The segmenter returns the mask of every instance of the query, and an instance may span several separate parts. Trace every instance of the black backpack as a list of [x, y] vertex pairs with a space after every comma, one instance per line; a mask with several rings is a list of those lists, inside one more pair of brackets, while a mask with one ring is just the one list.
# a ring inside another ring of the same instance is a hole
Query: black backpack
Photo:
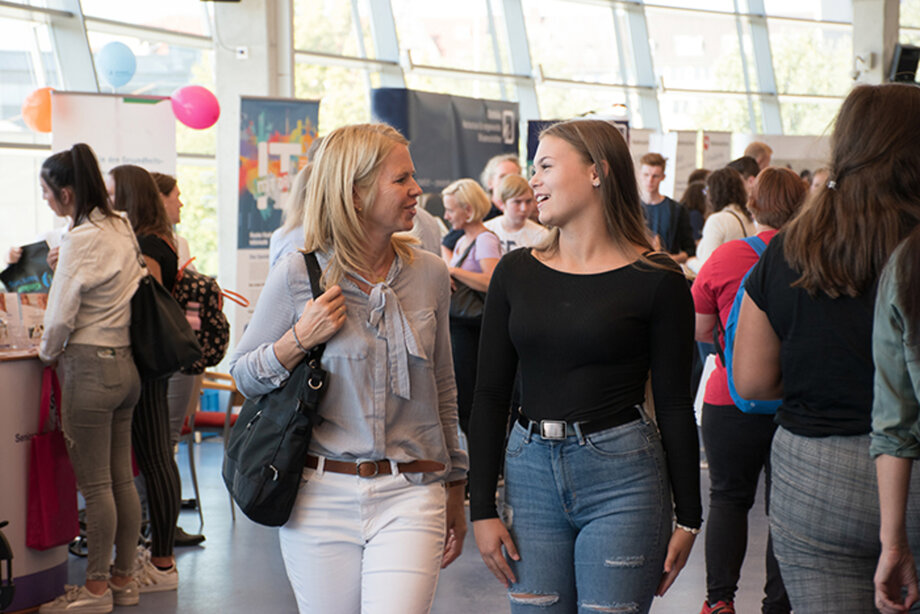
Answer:
[[202, 349], [202, 358], [189, 367], [183, 368], [181, 372], [187, 374], [201, 374], [206, 368], [218, 365], [227, 353], [230, 336], [230, 324], [223, 310], [223, 291], [213, 278], [188, 268], [190, 261], [179, 271], [173, 290], [173, 295], [185, 313]]

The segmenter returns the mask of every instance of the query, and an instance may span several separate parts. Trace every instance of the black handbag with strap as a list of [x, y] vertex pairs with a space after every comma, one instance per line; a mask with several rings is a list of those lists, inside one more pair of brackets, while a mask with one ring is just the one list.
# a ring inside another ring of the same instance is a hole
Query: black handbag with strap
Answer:
[[191, 366], [202, 357], [202, 349], [180, 306], [168, 290], [150, 274], [133, 231], [125, 219], [126, 225], [133, 238], [138, 261], [143, 273], [131, 301], [130, 338], [133, 357], [142, 379], [151, 380], [167, 377], [180, 370]]
[[[480, 321], [484, 311], [485, 293], [475, 290], [461, 281], [454, 279], [455, 288], [451, 294], [449, 312], [450, 318], [465, 322], [476, 323]], [[475, 238], [465, 250], [455, 266], [460, 268], [475, 244]]]
[[[286, 522], [293, 508], [306, 460], [314, 426], [321, 420], [318, 415], [319, 404], [326, 387], [326, 373], [319, 364], [326, 344], [319, 344], [308, 351], [303, 361], [297, 365], [283, 386], [257, 398], [246, 401], [230, 434], [225, 451], [222, 472], [224, 482], [234, 500], [247, 517], [257, 523], [269, 526], [280, 526]], [[321, 270], [313, 252], [304, 255], [314, 300], [323, 293], [320, 283]]]

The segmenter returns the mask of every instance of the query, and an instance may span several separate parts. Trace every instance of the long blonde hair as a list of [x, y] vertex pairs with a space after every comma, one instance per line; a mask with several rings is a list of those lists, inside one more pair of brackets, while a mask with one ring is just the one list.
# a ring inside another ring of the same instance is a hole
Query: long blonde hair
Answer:
[[[305, 251], [326, 251], [332, 256], [323, 276], [324, 284], [336, 284], [348, 273], [365, 271], [369, 263], [368, 240], [362, 219], [374, 205], [377, 183], [384, 159], [399, 145], [408, 146], [408, 141], [396, 130], [385, 123], [346, 125], [333, 131], [325, 137], [315, 157], [311, 177], [307, 187], [304, 215]], [[401, 234], [391, 236], [391, 245], [398, 256], [408, 262], [413, 260], [412, 239]], [[360, 200], [361, 210], [356, 209], [356, 199]]]

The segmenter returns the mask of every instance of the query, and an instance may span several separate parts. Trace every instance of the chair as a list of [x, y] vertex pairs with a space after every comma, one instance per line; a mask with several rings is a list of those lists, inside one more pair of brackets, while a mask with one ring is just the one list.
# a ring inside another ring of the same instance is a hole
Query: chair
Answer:
[[[201, 526], [203, 527], [203, 516], [198, 484], [193, 442], [199, 443], [203, 432], [221, 432], [225, 446], [229, 435], [230, 429], [237, 419], [237, 414], [233, 414], [233, 408], [242, 405], [245, 399], [237, 388], [232, 376], [214, 371], [204, 371], [201, 388], [230, 392], [229, 399], [224, 411], [202, 411], [200, 403], [197, 410], [188, 418], [187, 425], [183, 430], [183, 440], [187, 442], [190, 469]], [[230, 500], [232, 518], [235, 522], [235, 506], [231, 495]]]

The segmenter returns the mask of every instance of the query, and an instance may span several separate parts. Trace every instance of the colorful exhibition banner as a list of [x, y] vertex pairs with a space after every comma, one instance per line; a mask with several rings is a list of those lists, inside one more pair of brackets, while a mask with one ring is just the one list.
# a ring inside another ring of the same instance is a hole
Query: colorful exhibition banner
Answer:
[[250, 308], [234, 310], [233, 337], [236, 341], [248, 324], [269, 271], [269, 240], [273, 231], [281, 226], [281, 213], [290, 185], [297, 173], [306, 163], [305, 153], [317, 135], [319, 101], [254, 97], [241, 97], [237, 262], [237, 290], [250, 300]]
[[319, 101], [250, 97], [241, 97], [240, 161], [239, 172], [239, 204], [238, 249], [268, 249], [270, 234], [281, 225], [281, 214], [286, 194], [295, 175], [306, 163], [305, 153], [317, 134]]
[[478, 178], [488, 160], [493, 156], [504, 153], [518, 153], [519, 111], [517, 102], [498, 101], [413, 91], [399, 88], [379, 88], [372, 90], [371, 109], [374, 121], [381, 121], [392, 125], [411, 141], [412, 157], [417, 171], [416, 180], [425, 192], [438, 192], [454, 180], [465, 177]]
[[60, 151], [80, 142], [88, 143], [95, 151], [103, 173], [120, 164], [135, 164], [151, 171], [174, 175], [176, 171], [176, 146], [175, 117], [168, 97], [138, 95], [83, 93], [52, 91], [52, 151]]

